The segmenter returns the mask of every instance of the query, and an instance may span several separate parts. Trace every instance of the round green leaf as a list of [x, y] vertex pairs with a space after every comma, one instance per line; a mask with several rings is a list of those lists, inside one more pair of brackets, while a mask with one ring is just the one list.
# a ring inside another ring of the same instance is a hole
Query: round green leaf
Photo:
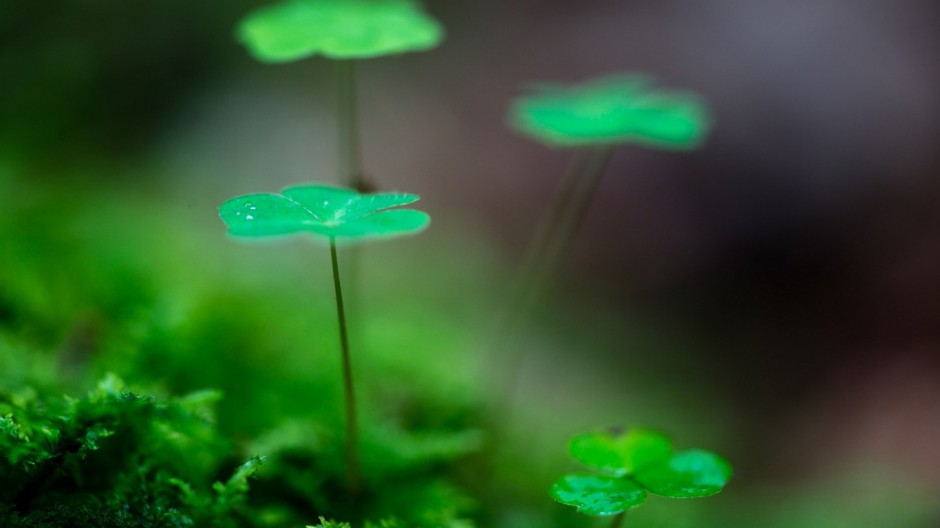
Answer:
[[434, 48], [443, 38], [444, 32], [441, 25], [422, 11], [415, 3], [409, 0], [287, 0], [256, 10], [244, 18], [238, 29], [238, 37], [258, 60], [269, 62], [287, 62], [318, 55], [334, 59], [360, 59]]
[[613, 515], [642, 504], [646, 497], [646, 492], [635, 483], [627, 479], [606, 476], [570, 474], [564, 476], [554, 483], [550, 490], [551, 496], [558, 502], [575, 507], [579, 512], [589, 515]]
[[335, 187], [306, 185], [285, 188], [282, 192], [283, 196], [294, 202], [301, 204], [322, 222], [328, 225], [334, 225], [366, 216], [374, 212], [415, 202], [420, 199], [417, 195], [402, 193], [383, 193], [361, 194], [351, 189]]
[[672, 453], [672, 445], [670, 440], [662, 434], [645, 429], [635, 428], [623, 433], [603, 431], [587, 433], [574, 437], [569, 444], [569, 450], [573, 458], [590, 467], [620, 475], [630, 474], [647, 465], [668, 460]]
[[220, 206], [220, 216], [229, 228], [229, 233], [234, 236], [251, 237], [262, 237], [291, 234], [306, 230], [308, 225], [313, 224], [310, 213], [299, 204], [279, 195], [266, 193], [240, 196], [227, 201]]
[[709, 127], [709, 114], [698, 96], [680, 92], [655, 90], [649, 78], [635, 75], [621, 75], [599, 78], [576, 86], [544, 85], [533, 87], [529, 93], [515, 100], [510, 111], [510, 124], [519, 131], [550, 146], [614, 145], [630, 143], [665, 149], [693, 149], [701, 143]]
[[415, 194], [390, 193], [361, 194], [349, 189], [315, 185], [288, 187], [280, 194], [255, 194], [240, 196], [224, 202], [220, 207], [220, 217], [228, 226], [230, 235], [242, 237], [267, 237], [307, 232], [328, 237], [352, 240], [371, 238], [400, 236], [418, 232], [429, 226], [430, 218], [426, 213], [415, 210], [390, 208], [415, 202], [420, 198]]
[[693, 498], [714, 495], [721, 491], [732, 475], [732, 468], [729, 462], [714, 453], [702, 450], [689, 450], [676, 453], [668, 460], [648, 466], [637, 472], [633, 477], [638, 483], [652, 493], [663, 496], [677, 498]]
[[389, 237], [418, 232], [428, 226], [430, 222], [430, 216], [422, 211], [402, 209], [398, 210], [382, 211], [333, 226], [324, 226], [323, 228], [311, 229], [311, 231], [328, 236], [348, 239]]

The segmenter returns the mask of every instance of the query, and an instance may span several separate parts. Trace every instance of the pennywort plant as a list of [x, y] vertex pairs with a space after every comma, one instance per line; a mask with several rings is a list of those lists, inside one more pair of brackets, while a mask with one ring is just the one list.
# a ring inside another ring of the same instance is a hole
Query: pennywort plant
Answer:
[[610, 430], [587, 433], [576, 436], [569, 442], [569, 452], [574, 459], [597, 472], [592, 474], [578, 473], [564, 475], [551, 486], [550, 494], [556, 501], [574, 507], [583, 514], [595, 516], [615, 516], [611, 526], [620, 526], [625, 511], [643, 504], [648, 493], [671, 498], [692, 498], [705, 497], [719, 493], [731, 478], [732, 470], [731, 464], [718, 455], [701, 449], [675, 451], [669, 438], [655, 431], [636, 428], [628, 431]]
[[317, 185], [304, 185], [285, 188], [280, 194], [267, 193], [244, 195], [228, 200], [220, 206], [219, 213], [232, 236], [252, 238], [274, 237], [306, 233], [327, 239], [330, 250], [341, 351], [345, 405], [345, 432], [344, 449], [348, 490], [354, 494], [361, 486], [361, 472], [358, 445], [358, 424], [352, 364], [337, 252], [337, 241], [358, 242], [378, 238], [388, 238], [417, 233], [429, 226], [430, 218], [425, 212], [409, 209], [393, 209], [417, 201], [418, 195], [401, 193], [385, 193], [365, 194], [349, 189]]
[[410, 0], [287, 0], [258, 9], [246, 16], [238, 28], [238, 36], [257, 60], [270, 63], [291, 62], [314, 56], [321, 56], [335, 61], [340, 170], [345, 185], [362, 192], [369, 189], [361, 168], [356, 105], [356, 87], [354, 61], [432, 49], [443, 40], [444, 28]]
[[522, 324], [550, 281], [576, 234], [598, 185], [617, 147], [631, 145], [674, 151], [687, 151], [697, 148], [706, 137], [710, 121], [708, 111], [699, 97], [690, 93], [657, 89], [649, 77], [633, 74], [620, 74], [597, 78], [578, 85], [536, 84], [512, 102], [509, 114], [510, 126], [524, 135], [552, 148], [568, 148], [577, 150], [573, 163], [556, 193], [548, 212], [535, 235], [523, 263], [513, 299], [508, 305], [507, 337], [512, 339], [512, 331]]

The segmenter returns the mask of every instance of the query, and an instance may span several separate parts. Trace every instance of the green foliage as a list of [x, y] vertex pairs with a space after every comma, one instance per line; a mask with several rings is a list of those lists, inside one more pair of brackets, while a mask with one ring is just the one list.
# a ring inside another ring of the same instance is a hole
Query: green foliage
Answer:
[[589, 515], [613, 515], [642, 504], [646, 498], [646, 491], [634, 482], [628, 479], [597, 475], [591, 475], [570, 474], [564, 476], [553, 485], [550, 491], [551, 495], [559, 502], [576, 507], [579, 512]]
[[515, 100], [510, 111], [510, 124], [524, 134], [551, 146], [562, 147], [597, 145], [637, 144], [656, 148], [685, 150], [695, 148], [701, 143], [709, 127], [708, 111], [696, 95], [687, 93], [655, 90], [650, 79], [635, 75], [619, 75], [598, 78], [579, 85], [569, 86], [545, 84], [532, 87], [529, 93]]
[[[0, 245], [6, 258], [0, 260], [0, 400], [4, 436], [28, 435], [31, 441], [3, 451], [17, 457], [21, 464], [48, 456], [41, 425], [64, 415], [65, 395], [90, 394], [85, 382], [112, 370], [133, 383], [130, 390], [111, 378], [109, 393], [130, 392], [141, 409], [121, 414], [125, 429], [102, 422], [77, 432], [88, 456], [78, 467], [107, 481], [90, 491], [61, 485], [41, 494], [44, 503], [18, 511], [13, 500], [0, 499], [0, 527], [7, 518], [44, 526], [147, 526], [120, 506], [127, 501], [131, 512], [163, 512], [151, 526], [170, 526], [173, 515], [194, 526], [301, 527], [322, 516], [364, 526], [465, 527], [479, 507], [454, 477], [455, 468], [479, 448], [482, 438], [473, 421], [479, 393], [474, 391], [471, 363], [462, 358], [457, 369], [452, 350], [472, 333], [470, 328], [455, 325], [444, 311], [428, 310], [421, 295], [396, 282], [377, 281], [369, 297], [398, 300], [395, 310], [377, 310], [364, 319], [364, 331], [354, 337], [370, 370], [362, 395], [362, 453], [365, 472], [364, 494], [354, 505], [343, 495], [341, 392], [337, 390], [335, 332], [315, 330], [335, 325], [335, 313], [310, 305], [309, 298], [321, 293], [299, 254], [278, 260], [220, 238], [217, 233], [187, 229], [177, 209], [128, 197], [94, 196], [78, 187], [65, 192], [10, 184], [0, 195], [7, 214], [0, 218]], [[266, 461], [250, 480], [250, 494], [220, 504], [213, 482], [226, 483], [242, 462], [258, 454]], [[3, 468], [1, 489], [19, 486], [21, 474]], [[399, 258], [380, 265], [387, 272]], [[27, 418], [20, 408], [36, 411]], [[399, 251], [391, 245], [376, 251]], [[283, 251], [306, 252], [300, 246]], [[121, 456], [109, 456], [122, 445]]]
[[414, 194], [391, 193], [361, 194], [353, 190], [323, 186], [296, 186], [284, 189], [281, 194], [255, 194], [240, 196], [227, 201], [220, 206], [220, 216], [228, 226], [230, 235], [244, 237], [266, 237], [306, 232], [331, 238], [351, 239], [386, 238], [416, 233], [426, 228], [430, 222], [430, 217], [424, 212], [408, 209], [387, 209], [416, 202], [420, 198]]
[[239, 527], [238, 515], [248, 490], [248, 481], [259, 461], [254, 459], [238, 468], [226, 482], [208, 486], [229, 448], [214, 432], [211, 406], [218, 397], [208, 391], [181, 398], [161, 399], [132, 392], [118, 377], [110, 374], [83, 398], [43, 398], [38, 396], [0, 401], [0, 454], [0, 526], [55, 526], [198, 526]]
[[463, 522], [473, 507], [472, 501], [441, 477], [441, 469], [475, 452], [480, 446], [479, 434], [472, 431], [421, 433], [408, 431], [397, 424], [382, 420], [366, 420], [361, 445], [365, 482], [361, 500], [350, 502], [344, 487], [343, 446], [335, 429], [300, 420], [287, 422], [263, 435], [250, 445], [249, 450], [266, 454], [266, 471], [258, 477], [256, 488], [263, 490], [277, 490], [278, 496], [270, 499], [271, 511], [279, 511], [283, 519], [295, 519], [294, 514], [287, 510], [302, 504], [300, 511], [329, 512], [331, 516], [360, 523], [384, 519], [385, 525], [432, 528]]
[[[0, 412], [1, 417], [0, 486], [16, 495], [24, 476], [45, 467], [55, 468], [48, 486], [20, 510], [7, 497], [0, 501], [0, 527], [229, 526], [236, 528], [299, 528], [324, 518], [347, 521], [355, 528], [467, 527], [470, 518], [483, 526], [580, 527], [589, 521], [572, 507], [547, 507], [546, 485], [565, 471], [552, 456], [570, 424], [570, 415], [535, 402], [520, 413], [516, 430], [506, 435], [505, 475], [483, 480], [486, 453], [467, 455], [479, 446], [481, 396], [488, 387], [479, 377], [478, 354], [462, 353], [485, 320], [487, 297], [466, 283], [485, 285], [492, 269], [485, 246], [464, 237], [448, 237], [425, 255], [406, 253], [393, 243], [369, 249], [378, 256], [363, 263], [371, 306], [395, 305], [395, 310], [362, 307], [362, 332], [353, 338], [363, 353], [363, 463], [366, 479], [361, 511], [342, 500], [341, 421], [335, 350], [334, 313], [309, 298], [329, 294], [327, 282], [310, 273], [309, 247], [285, 247], [277, 259], [221, 237], [201, 217], [186, 220], [187, 204], [161, 196], [82, 184], [37, 185], [15, 175], [0, 178], [0, 334]], [[936, 525], [936, 493], [884, 461], [862, 476], [852, 469], [873, 460], [841, 460], [795, 480], [764, 479], [702, 504], [651, 498], [630, 512], [626, 525], [683, 528], [843, 528], [849, 526], [927, 527]], [[72, 421], [64, 393], [85, 401], [108, 370], [129, 382], [122, 390], [114, 379], [108, 392], [136, 395], [135, 405], [116, 398], [125, 429], [99, 421], [72, 434], [77, 444], [93, 440], [97, 447], [75, 461], [82, 488], [58, 458], [61, 418]], [[623, 318], [602, 318], [587, 305], [564, 306], [578, 314], [564, 325], [583, 328], [579, 335], [554, 326], [552, 335], [567, 336], [557, 346], [607, 347], [601, 335], [623, 326]], [[265, 456], [242, 503], [229, 513], [213, 519], [214, 482], [226, 483], [241, 464], [256, 454]], [[629, 412], [674, 423], [689, 419], [690, 411], [678, 398], [652, 394]], [[719, 406], [703, 377], [683, 378], [682, 391], [647, 374], [643, 391], [694, 392], [711, 406]], [[711, 414], [684, 424], [689, 431], [707, 427]], [[610, 411], [597, 405], [587, 411], [600, 421]], [[191, 503], [179, 481], [204, 500]], [[664, 344], [653, 339], [640, 346], [661, 351]], [[628, 335], [643, 336], [643, 327], [631, 327]], [[13, 453], [18, 461], [13, 470], [5, 457]], [[548, 386], [545, 395], [557, 395], [557, 386]], [[435, 267], [414, 264], [430, 258]], [[30, 442], [11, 441], [25, 434]], [[377, 280], [391, 275], [405, 280]]]
[[672, 454], [668, 459], [654, 461], [634, 472], [634, 479], [653, 494], [676, 498], [692, 498], [709, 496], [719, 493], [731, 477], [732, 469], [729, 463], [717, 455], [703, 450], [689, 450]]
[[661, 434], [645, 429], [634, 429], [627, 431], [602, 431], [583, 434], [572, 439], [569, 448], [572, 457], [588, 466], [611, 474], [610, 476], [571, 474], [562, 477], [550, 488], [550, 493], [557, 502], [576, 507], [580, 512], [590, 515], [614, 515], [644, 503], [646, 492], [673, 498], [693, 498], [713, 495], [721, 491], [731, 477], [731, 465], [716, 454], [701, 450], [673, 452], [670, 440]]
[[426, 14], [411, 0], [287, 0], [257, 10], [246, 17], [238, 28], [238, 36], [258, 60], [269, 62], [288, 62], [315, 55], [321, 55], [334, 59], [362, 59], [434, 48], [443, 39], [444, 33], [442, 26]]
[[569, 451], [576, 460], [589, 467], [618, 475], [623, 475], [634, 472], [639, 468], [653, 462], [667, 458], [672, 450], [671, 441], [663, 435], [649, 430], [634, 428], [623, 434], [611, 434], [603, 432], [594, 432], [582, 434], [573, 438], [569, 445]]

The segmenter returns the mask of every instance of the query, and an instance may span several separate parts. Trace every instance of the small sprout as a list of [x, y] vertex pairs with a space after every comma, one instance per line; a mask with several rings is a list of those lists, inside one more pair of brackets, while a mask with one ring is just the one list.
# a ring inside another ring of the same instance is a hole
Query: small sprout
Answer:
[[305, 233], [310, 233], [327, 237], [359, 240], [371, 238], [386, 238], [416, 233], [429, 226], [430, 218], [425, 212], [409, 209], [389, 209], [415, 202], [420, 198], [415, 194], [393, 193], [361, 194], [352, 190], [334, 187], [311, 185], [288, 187], [279, 194], [266, 193], [245, 195], [228, 200], [220, 206], [220, 216], [228, 226], [230, 235], [241, 237], [266, 237]]
[[604, 471], [613, 475], [594, 475], [570, 474], [562, 477], [551, 487], [550, 494], [557, 501], [577, 508], [579, 512], [589, 515], [616, 515], [643, 503], [647, 492], [670, 498], [693, 498], [709, 496], [720, 492], [731, 478], [732, 468], [726, 460], [711, 452], [696, 449], [673, 453], [670, 439], [663, 435], [646, 429], [634, 429], [623, 433], [605, 431], [583, 434], [572, 439], [569, 448], [572, 457], [590, 467]]
[[443, 27], [410, 0], [287, 0], [255, 10], [243, 20], [238, 29], [238, 37], [258, 60], [266, 62], [289, 62], [316, 55], [334, 59], [362, 59], [430, 49], [439, 44], [444, 34]]
[[[512, 103], [507, 120], [511, 126], [526, 136], [552, 147], [573, 147], [577, 151], [575, 159], [563, 180], [524, 257], [516, 286], [505, 306], [504, 325], [497, 336], [511, 347], [515, 345], [534, 308], [549, 288], [586, 215], [616, 148], [629, 144], [672, 150], [691, 150], [704, 140], [709, 128], [709, 115], [703, 102], [694, 94], [654, 89], [652, 80], [646, 76], [621, 74], [597, 78], [576, 86], [546, 84], [535, 86]], [[513, 380], [522, 361], [517, 358], [510, 366], [506, 380]]]
[[239, 196], [223, 203], [219, 209], [220, 217], [228, 225], [230, 235], [244, 237], [267, 237], [306, 233], [328, 237], [329, 242], [340, 342], [345, 399], [346, 433], [344, 441], [347, 475], [347, 489], [351, 496], [359, 493], [362, 481], [358, 442], [358, 421], [349, 342], [337, 254], [337, 238], [355, 240], [381, 237], [386, 238], [416, 233], [429, 226], [430, 218], [425, 212], [407, 209], [389, 209], [414, 202], [419, 199], [418, 195], [399, 193], [362, 194], [353, 190], [319, 185], [286, 187], [281, 194], [264, 193]]
[[690, 93], [654, 90], [651, 79], [638, 75], [616, 75], [595, 79], [579, 85], [569, 86], [546, 84], [533, 87], [530, 93], [515, 100], [510, 112], [511, 125], [524, 134], [551, 146], [562, 147], [585, 146], [609, 146], [632, 143], [655, 148], [685, 150], [697, 147], [703, 139], [709, 126], [708, 112], [698, 96]]

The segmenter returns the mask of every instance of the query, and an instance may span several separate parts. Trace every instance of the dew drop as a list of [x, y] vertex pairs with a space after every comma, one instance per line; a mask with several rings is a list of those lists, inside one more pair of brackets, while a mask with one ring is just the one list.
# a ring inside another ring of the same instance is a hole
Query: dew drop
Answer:
[[246, 215], [246, 220], [253, 220], [254, 218], [254, 216], [252, 215]]

